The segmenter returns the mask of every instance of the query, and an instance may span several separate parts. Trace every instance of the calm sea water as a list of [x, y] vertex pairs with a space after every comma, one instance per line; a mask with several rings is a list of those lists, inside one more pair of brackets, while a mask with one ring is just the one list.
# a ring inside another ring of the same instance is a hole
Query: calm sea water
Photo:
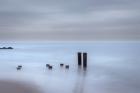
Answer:
[[[0, 79], [13, 79], [17, 80], [26, 81], [37, 85], [46, 93], [140, 93], [140, 43], [105, 43], [98, 42], [94, 43], [16, 43], [4, 44], [0, 44], [0, 46], [11, 46], [15, 48], [12, 50], [0, 50]], [[78, 68], [77, 63], [77, 52], [88, 52], [88, 66], [86, 71]], [[69, 70], [59, 66], [60, 63], [71, 65], [70, 66]], [[48, 70], [45, 66], [48, 62], [50, 64], [53, 66], [53, 70]], [[23, 65], [23, 69], [19, 71], [16, 70], [17, 65]]]

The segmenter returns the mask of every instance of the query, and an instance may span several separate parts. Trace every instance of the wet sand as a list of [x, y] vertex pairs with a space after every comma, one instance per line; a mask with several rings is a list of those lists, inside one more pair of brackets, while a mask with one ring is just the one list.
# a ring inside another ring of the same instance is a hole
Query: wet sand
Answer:
[[25, 83], [17, 81], [9, 80], [0, 80], [0, 93], [42, 93], [37, 87], [37, 86]]

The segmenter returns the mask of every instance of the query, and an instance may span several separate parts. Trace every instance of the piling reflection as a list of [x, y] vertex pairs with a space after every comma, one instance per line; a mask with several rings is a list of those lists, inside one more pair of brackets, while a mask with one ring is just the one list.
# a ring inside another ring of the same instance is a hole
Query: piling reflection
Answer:
[[86, 83], [87, 69], [88, 68], [83, 68], [80, 66], [78, 66], [77, 73], [77, 75], [74, 89], [73, 93], [86, 93], [84, 91]]

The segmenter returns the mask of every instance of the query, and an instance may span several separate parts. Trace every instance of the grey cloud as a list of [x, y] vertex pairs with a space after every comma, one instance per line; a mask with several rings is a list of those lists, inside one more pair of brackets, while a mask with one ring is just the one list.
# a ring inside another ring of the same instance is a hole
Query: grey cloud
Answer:
[[140, 13], [139, 8], [140, 1], [138, 0], [83, 0], [49, 0], [0, 0], [0, 39], [3, 40], [92, 40], [118, 40], [139, 40], [140, 38], [140, 17], [139, 19]]

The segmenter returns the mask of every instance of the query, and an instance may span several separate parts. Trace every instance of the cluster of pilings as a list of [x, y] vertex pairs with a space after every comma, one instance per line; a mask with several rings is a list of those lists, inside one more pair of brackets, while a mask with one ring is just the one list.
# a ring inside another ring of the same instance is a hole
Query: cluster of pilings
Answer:
[[51, 70], [52, 68], [53, 70], [53, 66], [49, 64], [46, 64], [46, 67]]
[[[87, 53], [85, 52], [81, 53], [83, 52], [79, 52], [77, 53], [78, 63], [78, 67], [82, 68], [82, 66], [84, 70], [85, 69], [87, 68]], [[47, 69], [52, 70], [53, 68], [53, 66], [49, 64], [46, 64], [46, 68], [49, 68]], [[60, 67], [64, 67], [64, 65], [66, 69], [69, 69], [69, 65], [65, 65], [62, 63], [60, 63]], [[18, 65], [16, 68], [17, 70], [21, 70], [22, 69], [22, 65]]]
[[83, 52], [79, 52], [77, 53], [78, 59], [78, 65], [79, 67], [83, 67], [85, 70], [87, 67], [87, 53], [85, 52], [81, 53]]
[[62, 63], [60, 63], [60, 67], [64, 67], [64, 65], [66, 69], [69, 69], [70, 66], [68, 65], [66, 65]]
[[21, 70], [22, 69], [22, 65], [18, 65], [16, 68], [17, 70]]
[[[60, 67], [66, 67], [64, 68], [69, 69], [71, 67], [68, 65], [66, 65], [62, 63], [60, 63]], [[49, 68], [47, 69], [52, 70], [53, 68], [54, 67], [50, 64], [46, 64], [46, 68]], [[22, 65], [18, 65], [16, 68], [17, 70], [21, 70], [22, 69]]]
[[[64, 65], [66, 69], [69, 69], [70, 66], [68, 65], [66, 65], [62, 63], [60, 63], [60, 67], [64, 67]], [[49, 64], [46, 64], [46, 68], [50, 69], [49, 70], [53, 69], [53, 66]]]

